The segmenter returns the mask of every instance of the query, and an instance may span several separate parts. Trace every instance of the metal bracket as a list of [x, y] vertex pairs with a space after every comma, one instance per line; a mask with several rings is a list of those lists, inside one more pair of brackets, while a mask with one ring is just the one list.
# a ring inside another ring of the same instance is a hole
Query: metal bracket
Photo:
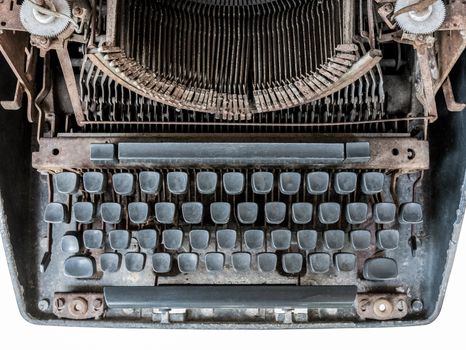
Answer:
[[395, 21], [393, 21], [393, 16], [394, 8], [393, 3], [385, 3], [377, 9], [377, 11], [379, 15], [385, 23], [386, 24], [388, 28], [392, 29], [392, 30], [396, 28], [397, 25]]
[[18, 104], [20, 104], [23, 89], [28, 99], [28, 109], [27, 113], [29, 122], [33, 122], [36, 121], [38, 112], [34, 102], [35, 96], [33, 80], [35, 73], [35, 49], [28, 50], [29, 42], [29, 34], [20, 32], [15, 33], [11, 32], [4, 32], [0, 34], [0, 52], [5, 58], [18, 81], [18, 85], [22, 87], [17, 86], [14, 99], [11, 101], [2, 102], [1, 104], [3, 108], [17, 109]]
[[59, 318], [79, 320], [88, 319], [97, 319], [103, 316], [105, 308], [103, 294], [99, 293], [55, 293], [53, 304], [53, 313]]
[[[32, 166], [41, 172], [50, 172], [77, 169], [93, 169], [101, 167], [90, 159], [92, 144], [114, 144], [127, 141], [132, 142], [150, 142], [151, 138], [109, 137], [60, 137], [56, 138], [42, 138], [39, 142], [39, 151], [32, 154]], [[374, 169], [401, 170], [405, 172], [424, 170], [429, 169], [429, 145], [427, 141], [421, 141], [411, 138], [358, 138], [353, 141], [369, 142], [370, 148], [370, 160], [366, 163], [338, 164], [338, 168], [365, 169]], [[135, 162], [113, 163], [112, 168], [119, 169], [138, 168], [147, 166], [147, 161]], [[153, 138], [159, 142], [176, 141], [176, 137], [171, 138], [166, 135]], [[195, 142], [205, 140], [206, 135], [200, 133], [190, 141]], [[186, 160], [183, 166], [188, 166], [198, 164], [195, 158]], [[260, 142], [261, 134], [254, 134], [255, 141]], [[170, 159], [163, 165], [167, 166], [171, 164]], [[270, 135], [261, 135], [266, 137], [270, 143]], [[303, 142], [307, 140], [304, 136], [300, 136]], [[224, 139], [220, 142], [229, 142], [229, 139]], [[211, 135], [211, 141], [214, 142], [215, 138]], [[247, 140], [245, 135], [242, 140]]]
[[455, 100], [455, 96], [454, 96], [450, 78], [448, 77], [445, 81], [442, 86], [442, 88], [444, 95], [447, 108], [450, 112], [459, 112], [463, 111], [466, 107], [466, 103], [459, 103]]
[[382, 293], [380, 294], [358, 294], [356, 301], [356, 310], [359, 317], [364, 320], [369, 319], [385, 321], [385, 320], [402, 319], [408, 314], [408, 309], [407, 296], [404, 294], [390, 294]]
[[436, 121], [438, 114], [435, 98], [436, 93], [435, 88], [435, 84], [433, 74], [433, 67], [438, 66], [435, 57], [432, 52], [433, 48], [433, 38], [427, 37], [426, 40], [416, 40], [415, 45], [422, 83], [422, 92], [418, 98], [424, 107], [425, 116], [426, 115], [435, 117], [431, 122]]
[[274, 309], [275, 319], [277, 322], [281, 322], [287, 324], [297, 323], [302, 322], [307, 322], [308, 320], [308, 309], [303, 309], [299, 308], [301, 309]]
[[185, 309], [157, 309], [157, 308], [152, 310], [152, 318], [153, 322], [158, 322], [164, 324], [168, 324], [174, 322], [183, 322], [186, 320], [187, 310]]
[[21, 7], [18, 1], [14, 0], [7, 0], [3, 1], [0, 1], [0, 30], [25, 31], [25, 29], [20, 20], [19, 12]]

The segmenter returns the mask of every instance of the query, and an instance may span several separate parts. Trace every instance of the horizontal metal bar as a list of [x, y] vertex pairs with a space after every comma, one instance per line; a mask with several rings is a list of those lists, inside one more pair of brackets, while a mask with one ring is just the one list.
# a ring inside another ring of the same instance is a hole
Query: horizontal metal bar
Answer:
[[121, 163], [141, 162], [154, 163], [169, 162], [174, 165], [187, 163], [195, 159], [201, 164], [224, 165], [250, 165], [259, 164], [278, 165], [290, 162], [298, 164], [339, 164], [345, 160], [345, 144], [341, 143], [209, 143], [157, 143], [118, 143], [118, 158]]
[[320, 308], [352, 308], [356, 297], [357, 290], [356, 286], [276, 286], [271, 285], [265, 286], [248, 286], [240, 285], [218, 286], [180, 286], [135, 287], [104, 287], [104, 296], [106, 304], [109, 308], [186, 308], [190, 309], [203, 308], [307, 308], [311, 309]]
[[254, 122], [252, 118], [251, 121], [230, 121], [226, 122], [222, 121], [123, 121], [125, 120], [117, 121], [95, 121], [87, 120], [83, 122], [83, 125], [169, 125], [167, 126], [180, 125], [227, 126], [270, 127], [278, 127], [282, 128], [287, 127], [307, 127], [346, 126], [373, 124], [396, 122], [408, 122], [424, 120], [429, 121], [433, 118], [428, 116], [424, 117], [403, 117], [368, 120], [349, 121], [345, 122], [319, 122], [309, 123], [305, 122], [301, 123], [286, 123], [278, 122], [274, 123], [266, 122]]
[[[273, 143], [284, 145], [290, 142], [344, 143], [353, 142], [369, 142], [370, 156], [369, 161], [362, 163], [347, 163], [318, 165], [314, 164], [308, 164], [315, 168], [360, 169], [379, 169], [409, 171], [427, 170], [429, 166], [429, 145], [427, 141], [420, 141], [410, 137], [390, 138], [372, 138], [368, 137], [338, 138], [313, 138], [312, 135], [295, 137], [291, 140], [284, 138], [274, 138], [268, 134], [268, 139]], [[91, 144], [111, 144], [143, 142], [173, 142], [177, 141], [184, 142], [190, 141], [201, 142], [200, 138], [190, 138], [188, 134], [180, 138], [158, 136], [153, 138], [147, 137], [87, 137], [74, 137], [42, 138], [39, 142], [39, 151], [33, 153], [32, 158], [33, 167], [43, 172], [82, 169], [100, 169], [103, 165], [90, 160]], [[181, 167], [180, 163], [171, 162], [172, 153], [168, 153], [166, 159], [159, 162], [130, 161], [120, 162], [116, 161], [104, 163], [106, 168], [119, 169], [133, 169], [176, 166]], [[228, 161], [223, 164], [200, 163], [198, 159], [193, 158], [184, 160], [182, 165], [188, 167], [195, 167], [230, 166], [235, 165]], [[228, 136], [221, 140], [217, 137], [214, 142], [254, 142], [250, 139], [237, 138], [229, 141]], [[286, 159], [280, 165], [287, 168], [296, 168], [304, 165]], [[263, 143], [267, 139], [257, 138]], [[277, 166], [277, 162], [269, 165]], [[262, 167], [268, 164], [262, 163]]]

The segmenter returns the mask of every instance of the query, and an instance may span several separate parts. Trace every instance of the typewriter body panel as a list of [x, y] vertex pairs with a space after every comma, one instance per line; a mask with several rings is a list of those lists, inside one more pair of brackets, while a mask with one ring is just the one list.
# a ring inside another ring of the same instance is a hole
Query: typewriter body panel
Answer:
[[466, 6], [459, 1], [363, 0], [340, 1], [224, 0], [155, 1], [123, 0], [27, 0], [0, 3], [0, 99], [0, 227], [21, 314], [29, 321], [41, 324], [160, 328], [298, 328], [399, 326], [429, 323], [439, 314], [464, 214], [465, 150], [465, 86]]

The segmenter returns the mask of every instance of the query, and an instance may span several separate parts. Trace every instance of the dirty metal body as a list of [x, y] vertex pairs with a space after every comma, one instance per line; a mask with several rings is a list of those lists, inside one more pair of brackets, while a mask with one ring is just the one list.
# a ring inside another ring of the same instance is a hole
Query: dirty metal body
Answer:
[[[395, 13], [395, 0], [257, 1], [71, 0], [69, 24], [60, 34], [48, 37], [26, 32], [20, 6], [16, 1], [0, 3], [0, 74], [8, 78], [0, 81], [0, 161], [5, 165], [0, 172], [0, 228], [20, 311], [27, 320], [39, 324], [159, 328], [302, 328], [400, 326], [430, 323], [440, 311], [464, 213], [466, 132], [464, 92], [466, 88], [466, 5], [460, 1], [444, 1], [447, 17], [434, 33], [412, 34], [399, 29], [396, 16], [428, 12], [437, 1], [417, 1]], [[327, 179], [326, 188], [316, 190], [312, 179]], [[47, 2], [34, 2], [46, 17]], [[370, 177], [377, 178], [378, 185], [368, 183]], [[338, 208], [338, 218], [330, 208]]]

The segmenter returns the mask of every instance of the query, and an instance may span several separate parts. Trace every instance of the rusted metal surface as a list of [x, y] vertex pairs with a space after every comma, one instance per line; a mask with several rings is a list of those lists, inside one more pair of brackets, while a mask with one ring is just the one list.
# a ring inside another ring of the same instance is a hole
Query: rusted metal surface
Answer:
[[364, 320], [366, 319], [379, 320], [384, 321], [389, 320], [402, 319], [408, 314], [409, 308], [407, 301], [407, 296], [404, 294], [385, 294], [358, 294], [356, 301], [356, 310], [359, 317]]
[[438, 115], [436, 103], [435, 99], [434, 80], [432, 70], [432, 65], [430, 59], [430, 52], [428, 51], [432, 49], [427, 43], [423, 43], [418, 45], [416, 49], [418, 64], [419, 64], [422, 81], [422, 98], [419, 98], [424, 106], [425, 115], [434, 116], [434, 122]]
[[[458, 31], [441, 31], [437, 33], [438, 47], [438, 65], [440, 73], [439, 78], [436, 82], [434, 87], [435, 91], [439, 90], [463, 52], [466, 48], [466, 31]], [[466, 23], [466, 17], [463, 17], [463, 22]]]
[[355, 32], [355, 27], [354, 29], [355, 23], [354, 13], [355, 9], [355, 0], [345, 0], [343, 3], [343, 15], [346, 20], [344, 21], [343, 26], [343, 41], [347, 43], [352, 42], [353, 37]]
[[105, 309], [103, 294], [99, 293], [55, 293], [53, 303], [53, 312], [58, 318], [78, 320], [93, 319], [98, 319], [103, 316]]
[[112, 47], [116, 45], [117, 20], [119, 0], [107, 0], [107, 18], [106, 33], [106, 37], [105, 46]]
[[445, 99], [446, 105], [448, 110], [452, 112], [459, 112], [463, 111], [466, 107], [466, 103], [458, 103], [455, 99], [450, 79], [449, 80], [449, 76], [445, 81], [442, 86], [443, 92]]
[[451, 3], [446, 4], [447, 16], [444, 22], [439, 30], [466, 30], [466, 8], [465, 3], [459, 0], [449, 2]]
[[71, 60], [66, 45], [63, 49], [56, 50], [60, 65], [62, 69], [63, 75], [66, 85], [67, 90], [70, 98], [71, 103], [78, 125], [81, 125], [84, 120], [84, 115], [77, 83], [71, 62]]
[[395, 29], [397, 25], [395, 21], [393, 21], [393, 15], [394, 7], [392, 3], [385, 3], [376, 10], [379, 15], [383, 20], [387, 26], [387, 27], [391, 29]]
[[[39, 143], [39, 151], [32, 154], [32, 161], [33, 167], [42, 172], [52, 172], [77, 169], [96, 169], [102, 166], [90, 161], [90, 148], [92, 143], [108, 143], [117, 144], [121, 142], [161, 142], [176, 141], [176, 137], [145, 138], [113, 137], [73, 137], [46, 139], [41, 139]], [[369, 162], [361, 164], [342, 164], [333, 167], [353, 169], [385, 169], [400, 170], [406, 172], [429, 169], [429, 147], [428, 142], [409, 138], [355, 138], [355, 141], [366, 141], [370, 143], [371, 157]], [[148, 166], [143, 162], [130, 162], [109, 164], [105, 166], [117, 169], [139, 168]], [[208, 137], [211, 142], [215, 141], [212, 135], [206, 135], [198, 134], [190, 140], [195, 147], [195, 142], [203, 142]], [[254, 135], [254, 142], [258, 142], [262, 139], [260, 135]], [[299, 139], [302, 143], [308, 141], [302, 134]], [[242, 140], [246, 141], [248, 136], [242, 135]], [[330, 139], [326, 142], [335, 142], [335, 138]], [[294, 142], [299, 138], [295, 134]], [[194, 158], [191, 163], [197, 164]], [[263, 139], [270, 135], [262, 135]], [[324, 142], [320, 138], [318, 142]], [[160, 164], [161, 167], [168, 164]], [[150, 166], [157, 166], [155, 163]], [[309, 142], [317, 142], [313, 140]], [[325, 166], [331, 168], [333, 166]]]
[[15, 0], [16, 1], [10, 0], [2, 0], [0, 3], [0, 30], [25, 31], [25, 29], [20, 20], [19, 14], [20, 6], [19, 2]]
[[29, 49], [29, 37], [26, 33], [18, 32], [17, 33], [4, 31], [6, 32], [0, 33], [0, 52], [4, 57], [21, 86], [19, 91], [17, 89], [13, 103], [7, 101], [7, 103], [2, 105], [3, 107], [16, 109], [20, 99], [20, 90], [23, 90], [26, 94], [28, 102], [27, 107], [27, 115], [30, 122], [36, 121], [38, 111], [34, 103], [35, 95], [34, 82], [36, 61], [35, 50]]

